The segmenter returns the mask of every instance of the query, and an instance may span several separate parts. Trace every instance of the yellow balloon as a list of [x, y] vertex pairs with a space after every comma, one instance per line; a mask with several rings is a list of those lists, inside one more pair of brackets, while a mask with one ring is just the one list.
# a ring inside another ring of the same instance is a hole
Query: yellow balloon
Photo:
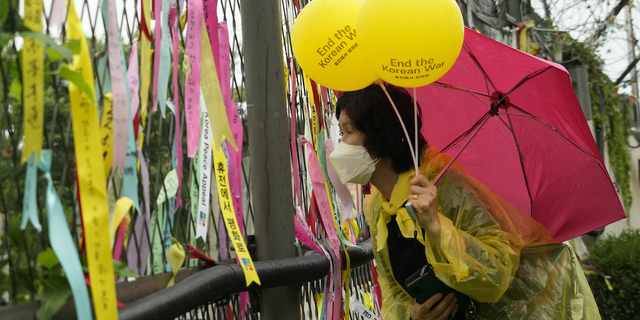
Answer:
[[454, 64], [460, 52], [463, 43], [464, 33], [464, 26], [460, 9], [454, 0], [366, 0], [360, 11], [357, 24], [359, 44], [375, 72], [384, 80], [395, 85], [405, 87], [419, 87], [432, 83], [444, 75]]
[[329, 88], [342, 91], [351, 91], [363, 88], [371, 84], [379, 78], [369, 65], [360, 48], [356, 38], [356, 23], [363, 0], [315, 0], [306, 5], [297, 18], [292, 31], [292, 42], [294, 55], [297, 61], [310, 78], [322, 85]]

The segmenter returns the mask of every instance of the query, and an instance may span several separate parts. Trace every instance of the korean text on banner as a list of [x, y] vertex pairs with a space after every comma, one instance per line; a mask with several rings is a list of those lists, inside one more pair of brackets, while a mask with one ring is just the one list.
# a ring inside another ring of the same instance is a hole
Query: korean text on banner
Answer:
[[[69, 90], [72, 115], [74, 141], [76, 150], [76, 157], [78, 184], [82, 210], [89, 269], [89, 275], [92, 285], [92, 290], [96, 315], [97, 320], [117, 319], [118, 315], [116, 303], [115, 286], [113, 279], [113, 265], [108, 230], [108, 205], [106, 195], [106, 181], [103, 169], [103, 163], [97, 112], [97, 108], [93, 101], [95, 97], [87, 97], [74, 83], [69, 83]], [[75, 11], [74, 0], [70, 0], [67, 19], [68, 25], [67, 35], [70, 40], [80, 40], [80, 54], [74, 55], [72, 69], [81, 72], [83, 78], [93, 92], [94, 87], [93, 72], [86, 39], [82, 29], [82, 25]]]
[[261, 283], [245, 242], [241, 234], [231, 201], [228, 180], [227, 162], [221, 147], [218, 147], [215, 156], [215, 166], [214, 168], [216, 181], [218, 189], [219, 200], [224, 220], [229, 237], [233, 244], [245, 276], [247, 286], [254, 282], [260, 285]]

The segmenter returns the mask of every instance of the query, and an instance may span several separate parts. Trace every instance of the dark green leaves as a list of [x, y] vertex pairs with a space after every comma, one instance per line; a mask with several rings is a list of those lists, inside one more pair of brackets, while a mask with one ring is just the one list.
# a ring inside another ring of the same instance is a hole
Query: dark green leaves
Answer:
[[71, 289], [66, 278], [60, 276], [56, 276], [49, 279], [45, 279], [41, 280], [42, 290], [35, 297], [36, 300], [40, 302], [40, 306], [36, 313], [37, 319], [40, 320], [44, 320], [52, 318], [64, 305], [72, 294]]
[[48, 269], [50, 269], [60, 263], [58, 258], [54, 251], [50, 248], [47, 248], [47, 249], [41, 252], [37, 259], [38, 263]]

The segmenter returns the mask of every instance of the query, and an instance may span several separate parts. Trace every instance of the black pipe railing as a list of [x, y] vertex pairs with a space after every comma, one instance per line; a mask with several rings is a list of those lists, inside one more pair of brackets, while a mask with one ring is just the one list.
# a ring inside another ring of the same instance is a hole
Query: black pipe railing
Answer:
[[[322, 255], [313, 252], [313, 254], [301, 257], [255, 262], [255, 266], [261, 281], [261, 286], [254, 285], [246, 286], [243, 270], [239, 265], [219, 265], [197, 273], [171, 287], [147, 296], [129, 304], [119, 312], [119, 319], [123, 320], [146, 319], [172, 319], [188, 312], [198, 306], [212, 302], [234, 293], [253, 290], [300, 284], [325, 277], [329, 271], [329, 261]], [[352, 269], [360, 266], [374, 259], [370, 239], [358, 245], [358, 247], [347, 247]]]

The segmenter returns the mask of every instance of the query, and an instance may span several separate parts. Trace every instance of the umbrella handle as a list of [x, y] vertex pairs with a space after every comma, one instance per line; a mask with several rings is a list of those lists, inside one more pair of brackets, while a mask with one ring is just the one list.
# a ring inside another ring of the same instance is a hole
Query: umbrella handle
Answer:
[[469, 138], [456, 154], [454, 156], [451, 160], [433, 181], [433, 183], [435, 186], [444, 174], [451, 166], [456, 160], [461, 153], [467, 146], [472, 139], [474, 138], [477, 133], [484, 125], [490, 117], [486, 114], [484, 119], [480, 124], [473, 132]]

